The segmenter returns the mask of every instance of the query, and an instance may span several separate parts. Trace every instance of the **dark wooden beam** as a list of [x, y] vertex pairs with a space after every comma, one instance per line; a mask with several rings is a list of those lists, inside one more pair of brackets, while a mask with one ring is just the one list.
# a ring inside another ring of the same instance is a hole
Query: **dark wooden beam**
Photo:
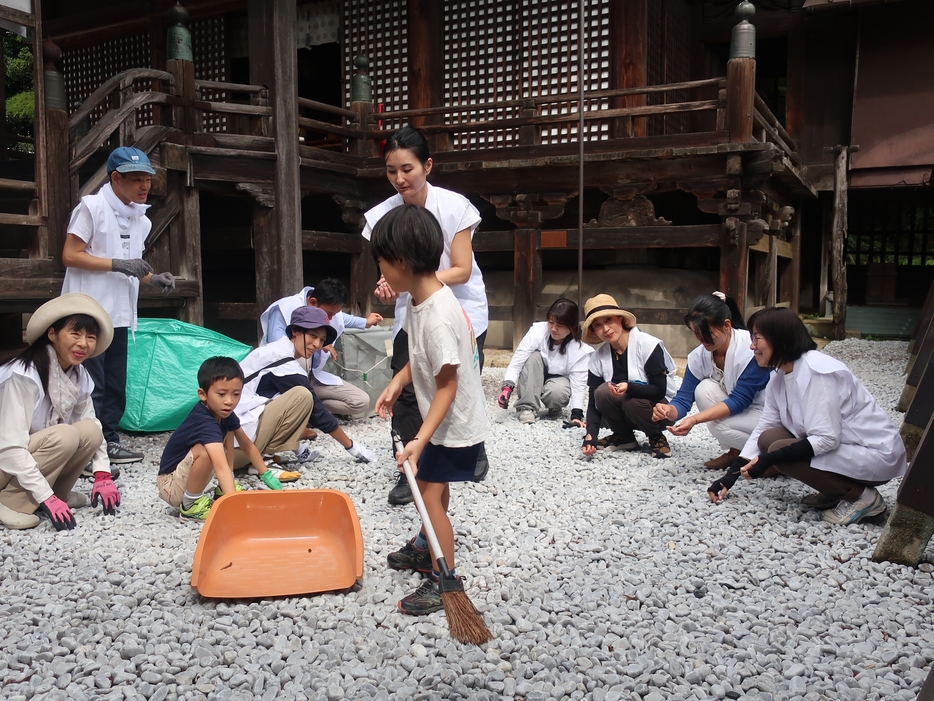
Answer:
[[302, 230], [303, 250], [310, 251], [333, 252], [346, 253], [360, 255], [364, 238], [359, 234], [354, 234], [324, 231]]
[[50, 277], [59, 272], [63, 272], [61, 267], [53, 258], [42, 259], [30, 258], [0, 258], [0, 276], [4, 281], [4, 287], [8, 278], [29, 278]]

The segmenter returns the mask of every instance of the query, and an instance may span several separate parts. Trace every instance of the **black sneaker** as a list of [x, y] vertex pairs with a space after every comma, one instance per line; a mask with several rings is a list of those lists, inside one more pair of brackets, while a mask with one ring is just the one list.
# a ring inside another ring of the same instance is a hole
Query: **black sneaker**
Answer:
[[400, 473], [397, 484], [392, 489], [389, 494], [388, 499], [390, 505], [403, 505], [411, 503], [414, 499], [411, 492], [407, 479], [404, 473]]
[[666, 437], [662, 434], [657, 434], [659, 435], [649, 437], [649, 442], [652, 453], [655, 458], [669, 458], [671, 455], [671, 451]]
[[144, 454], [139, 452], [133, 451], [126, 448], [115, 442], [107, 442], [107, 454], [111, 464], [124, 464], [138, 462], [143, 460]]
[[[92, 479], [94, 479], [94, 474], [91, 463], [88, 463], [83, 470], [81, 474], [81, 477]], [[111, 465], [110, 469], [111, 477], [111, 481], [116, 481], [120, 474], [120, 469]]]
[[429, 578], [422, 583], [415, 592], [404, 597], [397, 604], [399, 610], [403, 613], [411, 615], [426, 615], [443, 609], [443, 604], [438, 582]]
[[481, 445], [481, 448], [475, 468], [473, 482], [481, 482], [486, 478], [489, 468], [489, 464], [485, 449], [485, 445]]
[[387, 563], [390, 568], [396, 570], [413, 570], [424, 574], [432, 572], [432, 561], [429, 549], [421, 550], [414, 547], [414, 539], [405, 544], [401, 550], [390, 553], [387, 557]]
[[614, 433], [597, 441], [597, 450], [602, 450], [608, 453], [619, 451], [629, 451], [638, 449], [639, 445], [632, 431], [624, 434]]

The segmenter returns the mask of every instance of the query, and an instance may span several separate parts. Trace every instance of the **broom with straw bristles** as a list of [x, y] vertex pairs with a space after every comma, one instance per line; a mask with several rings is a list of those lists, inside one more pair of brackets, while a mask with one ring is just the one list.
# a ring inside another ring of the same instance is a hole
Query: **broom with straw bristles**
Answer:
[[[410, 464], [407, 459], [403, 464], [403, 469], [412, 493], [432, 553], [435, 557], [440, 572], [439, 583], [442, 601], [452, 637], [461, 642], [478, 645], [491, 641], [493, 637], [479, 612], [474, 606], [465, 592], [462, 581], [456, 576], [452, 574], [445, 560]], [[396, 453], [401, 453], [403, 449], [402, 439], [397, 432], [391, 431]]]

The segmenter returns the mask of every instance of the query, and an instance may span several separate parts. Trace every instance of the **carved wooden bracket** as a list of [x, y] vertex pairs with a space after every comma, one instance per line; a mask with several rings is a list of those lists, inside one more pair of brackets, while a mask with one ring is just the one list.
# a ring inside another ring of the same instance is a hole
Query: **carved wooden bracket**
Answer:
[[275, 205], [275, 192], [272, 187], [259, 185], [251, 183], [236, 183], [236, 190], [249, 194], [259, 205], [272, 209]]
[[564, 212], [567, 200], [578, 193], [560, 192], [558, 193], [539, 193], [496, 195], [483, 195], [487, 200], [496, 207], [497, 218], [513, 223], [520, 228], [538, 228], [544, 220], [559, 218]]
[[365, 219], [364, 215], [365, 207], [364, 201], [336, 194], [331, 196], [335, 202], [340, 206], [344, 223], [358, 231], [362, 231], [365, 225]]
[[584, 227], [608, 227], [612, 228], [632, 226], [669, 226], [672, 222], [660, 217], [656, 218], [653, 203], [641, 193], [623, 201], [615, 196], [602, 204], [598, 220], [592, 220]]

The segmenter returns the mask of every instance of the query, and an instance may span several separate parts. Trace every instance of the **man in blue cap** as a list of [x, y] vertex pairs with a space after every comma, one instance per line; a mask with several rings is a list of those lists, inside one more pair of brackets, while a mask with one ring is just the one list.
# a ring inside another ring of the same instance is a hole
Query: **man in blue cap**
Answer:
[[140, 281], [150, 283], [167, 295], [175, 289], [174, 276], [168, 272], [154, 274], [153, 268], [142, 259], [144, 243], [152, 225], [145, 213], [149, 206], [145, 204], [151, 187], [151, 176], [156, 173], [144, 151], [130, 147], [119, 147], [110, 154], [107, 163], [109, 181], [96, 194], [83, 197], [71, 215], [62, 256], [66, 269], [62, 293], [80, 292], [90, 295], [109, 313], [114, 325], [114, 340], [104, 354], [86, 360], [84, 364], [95, 384], [92, 396], [96, 415], [102, 425], [109, 460], [113, 465], [141, 461], [144, 455], [121, 446], [117, 428], [126, 407], [127, 343], [128, 329], [135, 330], [137, 321], [137, 302]]

